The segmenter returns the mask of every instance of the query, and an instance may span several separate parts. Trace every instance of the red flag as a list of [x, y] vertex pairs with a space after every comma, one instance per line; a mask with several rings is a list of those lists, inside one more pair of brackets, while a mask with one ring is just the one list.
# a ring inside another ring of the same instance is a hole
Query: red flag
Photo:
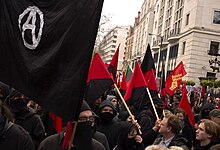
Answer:
[[126, 77], [124, 76], [126, 76], [124, 71], [123, 70], [122, 76], [122, 80], [120, 89], [124, 90], [125, 92], [127, 90], [126, 79]]
[[166, 90], [166, 92], [171, 96], [173, 95], [176, 90], [177, 90], [179, 86], [182, 82], [182, 77], [186, 75], [186, 72], [183, 65], [183, 62], [181, 61], [169, 76], [166, 81], [166, 86], [165, 84]]
[[111, 75], [112, 73], [114, 80], [116, 77], [118, 63], [119, 50], [120, 44], [119, 44], [117, 49], [111, 61], [109, 67], [108, 65], [108, 70], [110, 73]]
[[136, 101], [143, 96], [144, 93], [146, 93], [146, 89], [145, 89], [147, 85], [144, 78], [143, 74], [138, 63], [136, 61], [135, 69], [130, 82], [129, 83], [124, 99], [127, 101], [128, 101], [129, 105], [131, 105]]
[[58, 133], [62, 131], [62, 119], [54, 114], [50, 112], [49, 113], [50, 118], [53, 120], [53, 127]]
[[122, 76], [122, 80], [120, 88], [120, 91], [123, 96], [125, 95], [127, 88], [126, 78], [125, 75], [126, 77], [125, 73], [126, 75], [125, 71], [123, 71]]
[[96, 100], [110, 87], [114, 82], [110, 74], [106, 68], [98, 53], [96, 53], [94, 57], [90, 66], [89, 74], [87, 80], [87, 84], [85, 100], [86, 100], [88, 104], [93, 104], [95, 100]]
[[182, 108], [186, 113], [188, 115], [188, 119], [189, 119], [191, 125], [194, 126], [195, 122], [194, 120], [194, 116], [191, 109], [188, 98], [186, 88], [186, 83], [185, 81], [184, 86], [182, 92], [182, 98], [178, 107], [178, 108]]

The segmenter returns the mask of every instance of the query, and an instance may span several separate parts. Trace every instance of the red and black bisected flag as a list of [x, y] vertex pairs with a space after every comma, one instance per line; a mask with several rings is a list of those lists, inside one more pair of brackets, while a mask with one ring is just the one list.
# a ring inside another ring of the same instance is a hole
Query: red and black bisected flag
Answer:
[[146, 88], [147, 84], [146, 83], [142, 72], [138, 63], [137, 61], [136, 63], [133, 75], [132, 76], [131, 80], [128, 85], [126, 93], [124, 97], [125, 100], [129, 106], [132, 106], [135, 102], [140, 101], [143, 97], [143, 96], [146, 92]]
[[[158, 95], [158, 88], [156, 82], [155, 75], [154, 77], [155, 67], [151, 51], [149, 43], [143, 60], [143, 61], [141, 65], [141, 69], [143, 73], [144, 77], [150, 92], [152, 98], [154, 102], [154, 104], [161, 106], [162, 104], [161, 100]], [[142, 108], [145, 105], [149, 105], [150, 103], [150, 99], [148, 93], [146, 93], [142, 102]]]
[[28, 97], [34, 100], [46, 110], [55, 114], [65, 120], [77, 120], [79, 115], [80, 107], [82, 103], [86, 86], [86, 81], [88, 74], [91, 59], [100, 19], [103, 4], [104, 0], [54, 0], [45, 1], [39, 0], [0, 0], [0, 80], [24, 94]]
[[108, 67], [108, 72], [109, 70], [110, 74], [112, 74], [114, 79], [116, 79], [116, 77], [118, 62], [119, 52], [120, 44], [119, 44], [115, 53]]
[[151, 72], [152, 69], [154, 72], [156, 71], [153, 59], [152, 54], [150, 47], [150, 45], [148, 44], [146, 52], [143, 60], [141, 65], [141, 69], [144, 75], [146, 82], [150, 76]]
[[105, 91], [109, 89], [114, 82], [110, 74], [106, 68], [98, 53], [95, 54], [90, 66], [89, 73], [87, 80], [87, 84], [85, 96], [85, 99], [89, 105], [93, 104], [99, 97], [103, 95]]

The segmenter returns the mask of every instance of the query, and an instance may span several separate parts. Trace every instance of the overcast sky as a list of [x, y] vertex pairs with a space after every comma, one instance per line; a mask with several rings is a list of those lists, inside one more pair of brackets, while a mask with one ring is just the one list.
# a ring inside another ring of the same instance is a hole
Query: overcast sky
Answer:
[[144, 1], [145, 0], [105, 0], [104, 3], [102, 13], [102, 15], [109, 15], [109, 13], [112, 17], [111, 20], [111, 24], [112, 26], [119, 25], [133, 25], [135, 18], [136, 16], [137, 18], [138, 11], [142, 10], [141, 9], [141, 6]]

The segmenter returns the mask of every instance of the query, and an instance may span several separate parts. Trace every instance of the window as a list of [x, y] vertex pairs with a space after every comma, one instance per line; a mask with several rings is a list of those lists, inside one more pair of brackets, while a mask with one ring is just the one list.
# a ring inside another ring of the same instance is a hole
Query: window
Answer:
[[113, 43], [116, 43], [115, 39], [114, 41], [113, 39]]
[[211, 72], [207, 72], [206, 77], [216, 77], [216, 73]]
[[117, 36], [115, 35], [112, 37], [117, 38]]
[[219, 42], [217, 42], [211, 41], [210, 48], [209, 55], [217, 55], [218, 54], [219, 46]]
[[171, 46], [170, 49], [169, 55], [169, 59], [176, 58], [177, 58], [178, 52], [178, 46], [180, 45], [176, 44], [178, 45]]
[[160, 61], [163, 60], [165, 60], [167, 55], [167, 49], [163, 50], [162, 49], [160, 56]]
[[220, 11], [214, 11], [213, 23], [216, 24], [220, 24]]
[[186, 42], [183, 42], [183, 43], [182, 55], [186, 54], [185, 53]]
[[186, 17], [186, 27], [189, 23], [189, 18], [190, 14], [187, 14]]
[[154, 62], [157, 63], [158, 57], [158, 53], [155, 53], [154, 56]]

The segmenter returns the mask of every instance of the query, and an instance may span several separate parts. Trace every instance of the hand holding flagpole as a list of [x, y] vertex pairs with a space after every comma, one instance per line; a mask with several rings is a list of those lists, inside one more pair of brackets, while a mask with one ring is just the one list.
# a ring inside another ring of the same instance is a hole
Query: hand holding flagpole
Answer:
[[128, 107], [125, 101], [118, 88], [116, 84], [114, 82], [114, 88], [115, 86], [116, 90], [120, 97], [123, 103], [131, 118], [133, 124], [134, 122], [138, 128], [140, 134], [142, 134], [141, 129], [140, 131], [140, 127], [141, 126], [137, 125], [137, 122], [134, 118], [134, 117]]

